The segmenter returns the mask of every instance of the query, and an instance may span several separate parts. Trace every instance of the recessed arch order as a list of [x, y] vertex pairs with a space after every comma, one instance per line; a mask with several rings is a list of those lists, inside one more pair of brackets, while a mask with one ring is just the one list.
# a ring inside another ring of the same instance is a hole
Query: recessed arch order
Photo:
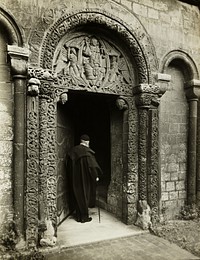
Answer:
[[161, 73], [165, 73], [170, 64], [174, 62], [178, 62], [179, 63], [179, 67], [183, 70], [184, 74], [186, 80], [190, 80], [194, 78], [197, 79], [199, 79], [199, 75], [197, 67], [195, 63], [191, 57], [186, 53], [180, 50], [173, 50], [171, 51], [165, 55], [161, 64], [160, 69]]
[[22, 33], [19, 28], [13, 17], [4, 10], [1, 7], [0, 9], [0, 23], [2, 27], [6, 30], [9, 41], [9, 44], [18, 45], [16, 46], [23, 47], [23, 40]]
[[138, 20], [134, 17], [133, 19], [135, 24], [134, 29], [121, 20], [108, 13], [97, 10], [85, 10], [72, 14], [68, 14], [62, 17], [54, 24], [50, 27], [46, 34], [44, 40], [43, 38], [42, 46], [39, 57], [39, 63], [42, 68], [51, 70], [53, 57], [57, 46], [62, 38], [69, 32], [80, 26], [92, 24], [102, 25], [112, 31], [118, 34], [122, 38], [123, 38], [129, 48], [130, 48], [131, 54], [135, 62], [135, 66], [137, 67], [138, 79], [138, 84], [145, 83], [149, 84], [153, 83], [153, 78], [152, 73], [158, 70], [158, 64], [157, 59], [155, 53], [154, 47], [149, 36]]

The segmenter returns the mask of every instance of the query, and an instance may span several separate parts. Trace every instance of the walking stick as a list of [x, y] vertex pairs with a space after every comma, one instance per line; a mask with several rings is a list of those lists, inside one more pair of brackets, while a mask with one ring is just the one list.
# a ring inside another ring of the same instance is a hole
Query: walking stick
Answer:
[[97, 195], [98, 207], [98, 211], [99, 223], [101, 222], [100, 211], [100, 207], [99, 203], [100, 205], [99, 195], [99, 191], [97, 189]]

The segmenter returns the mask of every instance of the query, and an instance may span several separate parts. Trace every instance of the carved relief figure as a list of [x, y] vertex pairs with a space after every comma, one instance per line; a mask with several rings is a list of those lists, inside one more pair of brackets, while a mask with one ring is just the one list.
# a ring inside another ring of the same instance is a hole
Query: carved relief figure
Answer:
[[65, 45], [64, 44], [62, 51], [61, 49], [60, 57], [56, 64], [55, 74], [56, 73], [57, 74], [72, 75], [76, 77], [80, 77], [80, 72], [78, 66], [78, 59], [76, 49], [73, 47], [68, 47]]
[[151, 216], [151, 210], [146, 200], [139, 200], [138, 205], [138, 213], [137, 220], [135, 224], [136, 225], [140, 227], [145, 230], [146, 229], [150, 229], [152, 227]]
[[77, 36], [65, 42], [58, 53], [54, 63], [54, 71], [56, 76], [63, 76], [71, 79], [72, 85], [82, 87], [108, 89], [114, 89], [118, 87], [123, 85], [127, 85], [131, 83], [130, 75], [125, 59], [121, 53], [116, 48], [106, 41], [95, 36], [82, 35], [78, 37]]
[[109, 73], [109, 77], [108, 81], [111, 82], [116, 81], [118, 76], [120, 75], [120, 73], [118, 67], [118, 57], [116, 56], [111, 56], [110, 60], [111, 60], [110, 70]]
[[100, 52], [99, 43], [96, 38], [92, 37], [91, 39], [87, 39], [86, 37], [85, 44], [85, 49], [83, 49], [84, 61], [85, 59], [84, 66], [86, 78], [89, 80], [93, 80], [96, 79], [96, 78], [94, 74], [94, 70], [95, 66], [97, 68], [101, 67], [101, 57]]
[[68, 57], [69, 63], [68, 61], [69, 70], [69, 74], [70, 74], [76, 77], [80, 77], [80, 73], [78, 65], [78, 59], [76, 51], [76, 49], [72, 47], [73, 48], [68, 47]]
[[56, 62], [54, 66], [55, 68], [55, 75], [62, 73], [62, 74], [66, 74], [65, 71], [65, 67], [67, 67], [68, 60], [67, 55], [67, 51], [65, 47], [64, 47], [60, 50], [59, 54], [59, 58]]

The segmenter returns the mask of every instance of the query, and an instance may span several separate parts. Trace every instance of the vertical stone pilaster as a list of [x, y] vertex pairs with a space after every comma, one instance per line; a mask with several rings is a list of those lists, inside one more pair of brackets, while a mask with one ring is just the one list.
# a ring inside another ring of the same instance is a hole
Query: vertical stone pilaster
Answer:
[[159, 212], [160, 189], [159, 174], [159, 114], [158, 107], [159, 103], [156, 103], [155, 106], [152, 106], [149, 111], [149, 121], [148, 142], [149, 147], [148, 166], [148, 173], [147, 177], [148, 193], [148, 202], [151, 209], [152, 215], [152, 221], [154, 221], [158, 220]]
[[[55, 245], [56, 241], [55, 235], [57, 226], [57, 209], [56, 205], [57, 199], [57, 172], [56, 168], [57, 164], [56, 137], [56, 122], [57, 104], [58, 98], [54, 92], [54, 88], [52, 85], [52, 79], [47, 72], [43, 74], [43, 69], [37, 68], [36, 70], [32, 69], [29, 69], [29, 78], [28, 87], [27, 108], [27, 193], [26, 220], [27, 224], [26, 233], [27, 244], [29, 248], [35, 247], [40, 243], [41, 246]], [[45, 240], [45, 232], [52, 232], [49, 242]], [[51, 228], [53, 224], [54, 233]], [[49, 225], [51, 226], [49, 231]]]
[[125, 112], [127, 115], [127, 122], [128, 134], [127, 138], [128, 138], [127, 150], [124, 150], [125, 154], [126, 157], [127, 155], [127, 162], [126, 166], [127, 170], [125, 177], [124, 183], [126, 182], [126, 196], [127, 206], [126, 204], [127, 210], [127, 224], [132, 224], [136, 222], [137, 217], [137, 213], [138, 191], [138, 141], [137, 143], [138, 137], [138, 128], [139, 130], [138, 121], [138, 116], [137, 109], [135, 104], [135, 100], [133, 97], [129, 97], [127, 101], [128, 101], [128, 108]]
[[47, 190], [48, 194], [47, 199], [48, 211], [49, 217], [52, 222], [55, 229], [57, 228], [57, 162], [56, 141], [56, 123], [57, 119], [56, 115], [57, 107], [57, 102], [56, 104], [53, 100], [48, 103], [48, 111], [47, 109], [48, 115], [48, 127], [47, 125], [48, 133], [47, 131], [48, 145], [49, 149], [48, 150], [48, 163], [47, 184]]
[[41, 80], [40, 99], [40, 108], [41, 106], [40, 115], [40, 157], [42, 161], [40, 163], [40, 196], [42, 196], [44, 200], [44, 208], [43, 217], [47, 218], [51, 221], [56, 231], [57, 225], [57, 146], [56, 142], [57, 112], [57, 101], [56, 96], [54, 92], [54, 87], [52, 86], [52, 82], [51, 78], [46, 80]]
[[148, 88], [148, 85], [140, 85], [137, 91], [138, 96], [137, 94], [136, 102], [138, 109], [139, 122], [138, 145], [138, 199], [147, 201], [147, 172], [148, 166], [147, 162], [148, 152], [148, 144], [147, 140], [148, 136], [148, 113], [151, 103], [151, 95], [146, 91], [144, 90]]
[[[39, 244], [42, 246], [50, 246], [55, 245], [56, 241], [55, 237], [57, 226], [57, 150], [56, 139], [57, 103], [63, 90], [61, 87], [55, 94], [55, 86], [53, 85], [55, 82], [51, 74], [47, 71], [40, 68], [29, 68], [29, 78], [28, 90], [27, 123], [27, 152], [28, 156], [27, 163], [27, 205], [26, 209], [27, 221], [27, 226], [26, 230], [27, 236], [27, 243], [29, 248], [37, 246]], [[44, 238], [48, 232], [48, 239]]]
[[158, 112], [159, 100], [162, 95], [166, 90], [157, 86], [153, 86], [145, 84], [143, 84], [134, 89], [134, 93], [136, 94], [136, 104], [138, 108], [139, 122], [138, 134], [139, 138], [138, 143], [138, 176], [139, 182], [138, 189], [138, 199], [142, 200], [147, 202], [151, 209], [152, 222], [158, 219], [159, 211], [159, 196], [160, 192], [159, 177], [159, 133], [158, 131], [159, 127]]
[[148, 166], [147, 162], [148, 150], [147, 146], [148, 130], [148, 112], [149, 108], [147, 107], [139, 107], [139, 130], [140, 128], [139, 135], [139, 141], [138, 162], [139, 166], [138, 170], [139, 180], [139, 200], [146, 200], [147, 202], [147, 172]]
[[25, 168], [26, 163], [25, 156], [25, 134], [26, 96], [26, 89], [27, 67], [27, 62], [29, 54], [27, 49], [16, 46], [8, 45], [8, 54], [11, 59], [11, 71], [14, 84], [14, 136], [13, 159], [13, 181], [14, 213], [14, 219], [20, 238], [18, 245], [19, 248], [24, 246], [24, 233], [25, 229], [24, 222], [24, 190]]
[[[57, 164], [57, 160], [56, 155], [57, 155], [56, 146], [56, 122], [57, 106], [57, 102], [54, 97], [54, 91], [51, 84], [53, 82], [49, 79], [43, 80], [42, 78], [41, 83], [39, 99], [39, 118], [40, 122], [39, 127], [39, 195], [39, 213], [38, 217], [39, 219], [39, 223], [40, 245], [44, 246], [51, 245], [55, 245], [56, 241], [54, 236], [57, 228], [57, 209], [56, 205], [57, 201], [57, 172], [56, 168]], [[44, 236], [45, 232], [49, 232], [49, 224], [47, 227], [47, 222], [51, 224], [51, 228], [53, 225], [54, 232], [52, 232], [51, 237], [49, 241]]]
[[48, 117], [47, 113], [48, 103], [48, 99], [49, 97], [45, 95], [40, 95], [39, 104], [39, 122], [40, 120], [39, 130], [40, 134], [39, 139], [40, 148], [39, 157], [39, 228], [40, 232], [44, 232], [46, 228], [45, 220], [47, 217], [47, 174], [48, 170], [47, 166], [48, 158], [48, 146], [47, 133]]
[[26, 242], [28, 248], [36, 248], [38, 241], [38, 206], [39, 202], [38, 193], [39, 183], [38, 185], [39, 163], [39, 100], [38, 95], [40, 82], [36, 79], [29, 80], [28, 88], [27, 105], [27, 163], [26, 200], [26, 212], [25, 216], [26, 224]]
[[[188, 128], [189, 132], [188, 137], [188, 161], [187, 182], [187, 201], [188, 205], [192, 205], [196, 203], [200, 204], [199, 200], [200, 194], [200, 179], [199, 162], [197, 162], [197, 112], [198, 102], [200, 95], [200, 81], [198, 80], [194, 80], [194, 79], [185, 84], [185, 90], [186, 96], [188, 100], [189, 106], [189, 124]], [[198, 202], [197, 203], [197, 198], [198, 198]]]

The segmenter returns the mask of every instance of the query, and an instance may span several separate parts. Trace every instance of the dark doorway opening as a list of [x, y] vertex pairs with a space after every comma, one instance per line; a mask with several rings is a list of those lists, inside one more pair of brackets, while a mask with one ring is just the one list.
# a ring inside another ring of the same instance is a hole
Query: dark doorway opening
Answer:
[[[66, 160], [66, 156], [71, 148], [75, 145], [79, 144], [81, 134], [88, 134], [90, 137], [90, 146], [95, 152], [96, 158], [103, 172], [103, 175], [98, 184], [97, 190], [98, 194], [97, 198], [105, 205], [107, 201], [109, 187], [111, 180], [111, 116], [116, 100], [117, 96], [95, 93], [90, 93], [83, 91], [78, 91], [68, 90], [68, 101], [63, 105], [59, 103], [57, 109], [58, 113], [57, 118], [57, 129], [58, 157], [58, 179], [57, 186], [58, 196], [57, 205], [60, 216], [58, 222], [63, 221], [70, 213], [70, 196], [69, 187], [67, 184], [67, 176], [65, 160]], [[65, 210], [65, 214], [61, 213]]]
[[74, 145], [79, 144], [80, 140], [80, 136], [85, 133], [90, 136], [90, 146], [95, 152], [97, 160], [103, 172], [103, 176], [100, 181], [98, 186], [98, 190], [100, 197], [106, 201], [107, 197], [107, 193], [108, 187], [110, 183], [111, 177], [111, 161], [110, 128], [110, 105], [115, 99], [107, 96], [107, 95], [76, 91], [69, 91], [67, 104], [66, 105], [66, 110], [72, 119], [74, 127]]

